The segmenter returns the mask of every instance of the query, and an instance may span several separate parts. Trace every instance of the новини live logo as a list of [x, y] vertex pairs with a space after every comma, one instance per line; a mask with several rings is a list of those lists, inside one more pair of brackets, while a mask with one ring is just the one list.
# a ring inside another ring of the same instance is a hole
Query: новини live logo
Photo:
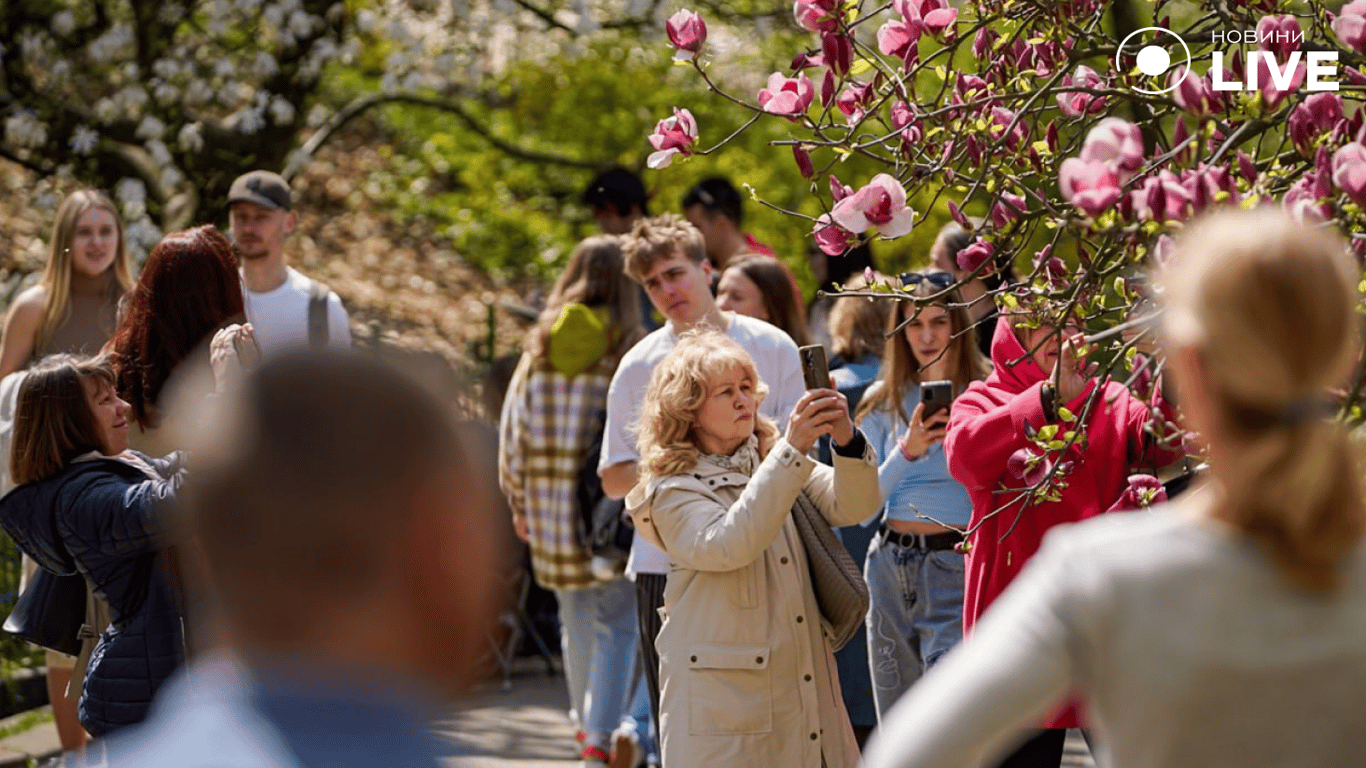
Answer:
[[[1292, 50], [1283, 64], [1277, 61], [1275, 51], [1255, 50], [1245, 53], [1246, 82], [1225, 80], [1224, 51], [1212, 51], [1210, 69], [1213, 89], [1219, 91], [1260, 90], [1258, 59], [1264, 61], [1272, 84], [1279, 90], [1290, 90], [1303, 58], [1305, 69], [1305, 87], [1311, 91], [1338, 91], [1337, 51], [1305, 51]], [[1168, 48], [1178, 45], [1184, 53], [1185, 61], [1179, 76], [1171, 78], [1165, 87], [1151, 90], [1133, 86], [1136, 92], [1153, 95], [1167, 93], [1177, 88], [1191, 71], [1192, 57], [1189, 46], [1179, 35], [1163, 27], [1145, 27], [1130, 33], [1121, 42], [1114, 59], [1116, 72], [1128, 71], [1129, 67], [1122, 63], [1126, 57], [1132, 57], [1134, 66], [1145, 75], [1157, 77], [1171, 70], [1173, 66]], [[1231, 45], [1266, 43], [1303, 43], [1303, 33], [1269, 30], [1260, 35], [1257, 31], [1216, 31], [1212, 33], [1212, 43]], [[1149, 34], [1151, 41], [1144, 44], [1144, 33]]]

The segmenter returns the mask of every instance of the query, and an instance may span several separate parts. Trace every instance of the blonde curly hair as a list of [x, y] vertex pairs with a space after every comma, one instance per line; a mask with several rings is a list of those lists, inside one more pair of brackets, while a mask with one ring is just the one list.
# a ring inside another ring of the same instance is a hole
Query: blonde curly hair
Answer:
[[[766, 397], [768, 389], [758, 375], [751, 357], [741, 346], [723, 333], [707, 330], [686, 333], [653, 372], [645, 397], [640, 419], [638, 437], [641, 483], [648, 483], [651, 479], [685, 473], [695, 465], [701, 452], [694, 426], [697, 412], [707, 397], [710, 377], [738, 365], [755, 380], [756, 409]], [[755, 424], [760, 458], [764, 458], [778, 438], [777, 426], [771, 419], [756, 413]]]

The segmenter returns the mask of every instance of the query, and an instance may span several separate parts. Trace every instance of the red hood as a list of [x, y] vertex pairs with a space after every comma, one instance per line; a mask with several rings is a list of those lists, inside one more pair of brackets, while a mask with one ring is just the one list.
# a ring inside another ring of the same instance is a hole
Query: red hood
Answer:
[[998, 389], [1013, 394], [1017, 394], [1048, 378], [1047, 374], [1029, 355], [1014, 333], [1007, 316], [1003, 314], [998, 319], [991, 346], [991, 356], [994, 369], [987, 379], [987, 385], [993, 389]]

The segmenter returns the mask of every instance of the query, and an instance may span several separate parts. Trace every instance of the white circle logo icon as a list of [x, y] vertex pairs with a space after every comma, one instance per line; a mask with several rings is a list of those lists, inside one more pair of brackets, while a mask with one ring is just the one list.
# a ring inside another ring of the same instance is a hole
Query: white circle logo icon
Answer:
[[[1134, 91], [1150, 95], [1164, 94], [1176, 89], [1189, 73], [1192, 59], [1189, 47], [1180, 36], [1165, 28], [1153, 26], [1138, 29], [1126, 36], [1117, 49], [1114, 62], [1116, 72], [1124, 72], [1131, 68], [1123, 63], [1127, 57], [1132, 57], [1133, 65], [1143, 74], [1150, 77], [1157, 77], [1169, 71], [1172, 66], [1171, 55], [1168, 49], [1175, 41], [1184, 53], [1185, 61], [1181, 76], [1164, 88], [1150, 90], [1133, 86]], [[1146, 38], [1138, 36], [1150, 33]]]

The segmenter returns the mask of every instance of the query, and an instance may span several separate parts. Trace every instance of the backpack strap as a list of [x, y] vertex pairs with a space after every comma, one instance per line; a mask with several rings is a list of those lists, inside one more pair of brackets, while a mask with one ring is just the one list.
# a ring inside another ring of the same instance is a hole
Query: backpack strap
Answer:
[[308, 329], [309, 345], [313, 347], [322, 347], [329, 344], [328, 302], [331, 291], [328, 286], [316, 280], [312, 280], [309, 291], [308, 308]]

